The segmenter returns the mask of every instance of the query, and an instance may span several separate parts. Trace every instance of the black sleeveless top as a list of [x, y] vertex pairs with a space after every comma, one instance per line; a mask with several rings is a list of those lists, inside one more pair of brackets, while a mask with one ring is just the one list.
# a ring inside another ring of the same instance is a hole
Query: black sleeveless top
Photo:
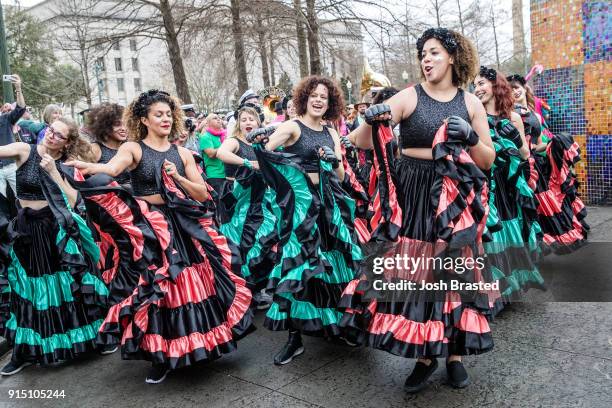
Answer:
[[[36, 144], [32, 144], [30, 147], [30, 152], [28, 158], [16, 171], [16, 176], [17, 198], [27, 200], [46, 200], [41, 187], [41, 172], [46, 171], [40, 167], [41, 157], [38, 153]], [[60, 162], [56, 160], [56, 166], [60, 171]]]
[[529, 111], [525, 116], [519, 105], [515, 105], [515, 110], [521, 117], [524, 124], [525, 135], [530, 142], [535, 144], [540, 136], [541, 134], [541, 125], [539, 120], [535, 113], [528, 109], [525, 109]]
[[[256, 161], [257, 159], [254, 150], [252, 146], [243, 141], [238, 138], [236, 138], [239, 145], [239, 149], [234, 153], [238, 156], [244, 159], [251, 161]], [[226, 177], [234, 177], [238, 170], [242, 166], [231, 164], [225, 163], [225, 169]]]
[[420, 83], [415, 88], [417, 95], [417, 104], [413, 113], [407, 118], [400, 122], [400, 144], [402, 149], [407, 148], [431, 148], [436, 133], [446, 119], [451, 116], [458, 116], [470, 123], [469, 115], [465, 101], [464, 92], [461, 88], [450, 102], [441, 102], [434, 99], [427, 94]]
[[[101, 155], [98, 163], [106, 164], [117, 154], [117, 150], [108, 147], [101, 143], [96, 143], [99, 147], [101, 151]], [[130, 184], [130, 175], [128, 171], [124, 171], [114, 179], [120, 184]]]
[[321, 131], [317, 131], [310, 128], [298, 120], [295, 122], [300, 126], [301, 134], [298, 140], [291, 146], [285, 147], [284, 152], [295, 154], [304, 160], [303, 167], [308, 172], [319, 172], [319, 160], [318, 149], [323, 146], [328, 146], [333, 150], [335, 146], [334, 141], [327, 127], [324, 126]]
[[143, 196], [159, 194], [160, 192], [156, 182], [156, 173], [161, 171], [161, 166], [165, 159], [175, 164], [178, 172], [181, 176], [185, 176], [185, 169], [176, 145], [172, 144], [170, 148], [166, 151], [161, 152], [153, 149], [147, 145], [142, 140], [139, 142], [142, 152], [142, 157], [137, 167], [130, 171], [130, 175], [132, 184], [133, 192], [135, 196]]

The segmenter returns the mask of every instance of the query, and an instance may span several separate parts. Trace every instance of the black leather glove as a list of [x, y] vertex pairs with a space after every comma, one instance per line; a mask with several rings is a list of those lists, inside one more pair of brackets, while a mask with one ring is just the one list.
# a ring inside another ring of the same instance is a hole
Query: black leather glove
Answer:
[[516, 145], [517, 149], [520, 149], [523, 145], [522, 140], [520, 136], [520, 133], [516, 127], [509, 121], [505, 120], [506, 121], [501, 122], [499, 126], [498, 133], [501, 137], [507, 139], [511, 141]]
[[354, 148], [353, 144], [352, 144], [347, 136], [340, 136], [340, 140], [342, 144], [345, 148], [346, 150], [350, 150]]
[[456, 116], [452, 116], [448, 118], [447, 136], [449, 140], [454, 140], [466, 143], [469, 146], [474, 146], [478, 143], [479, 139], [478, 135], [476, 133], [472, 128], [469, 123], [460, 117]]
[[334, 169], [338, 168], [339, 164], [339, 161], [333, 149], [328, 146], [323, 146], [319, 148], [322, 149], [322, 152], [319, 152], [319, 157], [324, 161], [331, 163]]
[[391, 109], [389, 105], [383, 104], [376, 104], [371, 106], [366, 110], [364, 115], [366, 123], [370, 125], [376, 122], [385, 124], [389, 122], [389, 119], [381, 119], [380, 117], [384, 114], [391, 114]]
[[264, 145], [268, 142], [269, 138], [268, 137], [270, 133], [272, 132], [268, 133], [267, 128], [260, 128], [253, 130], [247, 134], [246, 138], [249, 143], [258, 143]]

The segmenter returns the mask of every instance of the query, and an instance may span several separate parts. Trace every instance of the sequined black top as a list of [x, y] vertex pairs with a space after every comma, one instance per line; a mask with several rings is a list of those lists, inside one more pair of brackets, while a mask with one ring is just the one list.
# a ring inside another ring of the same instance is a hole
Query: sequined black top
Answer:
[[323, 130], [319, 131], [310, 128], [298, 120], [295, 122], [300, 126], [301, 134], [298, 140], [291, 146], [285, 147], [284, 152], [295, 154], [304, 160], [303, 167], [308, 172], [319, 172], [319, 160], [318, 149], [323, 146], [327, 146], [334, 150], [335, 145], [334, 141], [327, 127], [323, 127]]
[[160, 171], [163, 163], [165, 159], [175, 164], [178, 172], [181, 176], [185, 176], [185, 168], [176, 145], [172, 145], [167, 151], [156, 151], [140, 140], [139, 144], [142, 151], [142, 157], [137, 167], [130, 171], [130, 175], [132, 184], [133, 191], [135, 196], [144, 196], [157, 194], [161, 193], [156, 182], [156, 173]]
[[[117, 154], [117, 150], [110, 148], [106, 146], [101, 143], [97, 143], [101, 151], [101, 155], [98, 163], [106, 164]], [[114, 179], [120, 184], [130, 184], [130, 175], [128, 171], [124, 171]]]
[[434, 99], [427, 94], [420, 83], [415, 88], [417, 95], [417, 104], [413, 113], [407, 118], [400, 122], [400, 144], [402, 149], [407, 148], [431, 148], [436, 133], [446, 119], [451, 116], [458, 116], [470, 123], [469, 115], [465, 101], [464, 91], [460, 88], [452, 100], [447, 102], [441, 102]]
[[[239, 145], [239, 149], [234, 153], [238, 156], [244, 159], [251, 161], [257, 161], [256, 155], [254, 150], [252, 146], [236, 137], [236, 139]], [[229, 164], [225, 163], [225, 169], [226, 177], [234, 177], [240, 166], [239, 165]]]
[[[37, 149], [37, 145], [33, 144], [30, 147], [30, 152], [28, 158], [16, 171], [16, 176], [17, 198], [25, 200], [46, 200], [41, 187], [41, 172], [45, 171], [40, 167], [41, 157], [38, 153]], [[56, 160], [56, 166], [60, 171], [60, 162]]]

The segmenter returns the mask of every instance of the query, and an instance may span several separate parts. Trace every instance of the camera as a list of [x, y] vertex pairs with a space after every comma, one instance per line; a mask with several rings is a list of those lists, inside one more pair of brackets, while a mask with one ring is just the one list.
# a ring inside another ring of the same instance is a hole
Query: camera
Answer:
[[186, 130], [190, 133], [194, 132], [196, 129], [196, 123], [194, 119], [192, 118], [186, 118], [185, 121], [184, 126]]

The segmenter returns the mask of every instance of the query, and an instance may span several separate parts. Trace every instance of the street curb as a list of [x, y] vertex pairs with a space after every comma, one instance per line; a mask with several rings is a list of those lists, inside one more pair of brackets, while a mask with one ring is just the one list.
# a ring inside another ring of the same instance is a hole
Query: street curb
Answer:
[[0, 357], [2, 356], [10, 350], [7, 340], [3, 337], [0, 337]]

